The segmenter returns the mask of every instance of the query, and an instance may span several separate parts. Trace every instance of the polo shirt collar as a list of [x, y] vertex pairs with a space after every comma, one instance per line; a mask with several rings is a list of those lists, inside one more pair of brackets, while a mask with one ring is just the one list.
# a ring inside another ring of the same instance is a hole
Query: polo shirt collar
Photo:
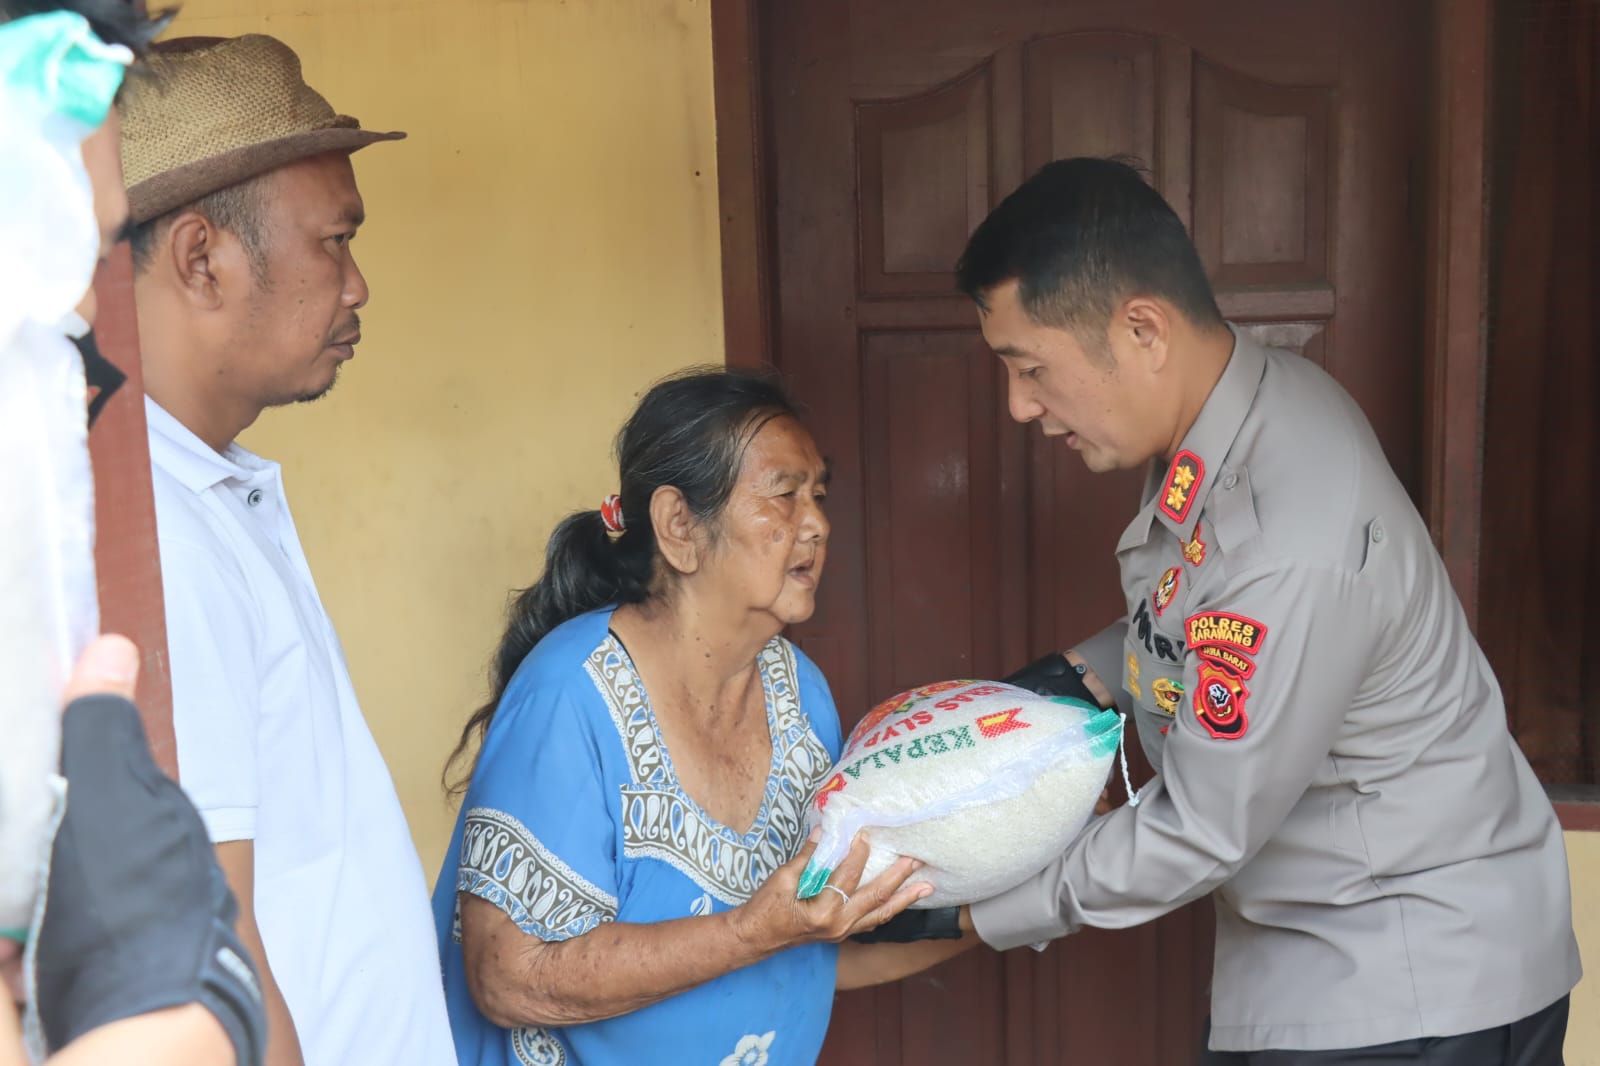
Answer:
[[258, 472], [248, 462], [256, 458], [236, 444], [230, 444], [226, 455], [216, 452], [146, 394], [145, 407], [152, 463], [159, 466], [186, 488], [197, 494], [205, 491], [230, 478], [246, 482]]
[[1143, 508], [1125, 531], [1116, 549], [1120, 552], [1146, 542], [1152, 521], [1160, 521], [1182, 541], [1190, 539], [1220, 467], [1228, 455], [1255, 400], [1266, 365], [1265, 353], [1258, 344], [1230, 324], [1235, 339], [1231, 358], [1171, 461], [1163, 468], [1153, 463], [1146, 482]]

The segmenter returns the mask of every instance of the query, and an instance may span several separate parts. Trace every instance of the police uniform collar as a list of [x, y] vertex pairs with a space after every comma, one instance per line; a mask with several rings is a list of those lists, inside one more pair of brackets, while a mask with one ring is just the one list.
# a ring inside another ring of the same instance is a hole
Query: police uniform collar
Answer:
[[1190, 539], [1211, 487], [1236, 438], [1257, 393], [1266, 363], [1265, 352], [1252, 340], [1229, 323], [1235, 339], [1233, 351], [1225, 368], [1171, 461], [1163, 467], [1153, 462], [1145, 488], [1144, 505], [1119, 542], [1119, 552], [1146, 542], [1152, 520], [1158, 520], [1183, 541]]

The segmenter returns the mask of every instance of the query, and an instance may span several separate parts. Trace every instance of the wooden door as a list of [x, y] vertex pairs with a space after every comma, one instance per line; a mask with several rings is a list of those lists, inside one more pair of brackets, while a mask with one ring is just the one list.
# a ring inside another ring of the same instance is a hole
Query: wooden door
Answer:
[[[847, 728], [878, 698], [915, 684], [956, 676], [990, 677], [1086, 635], [1122, 612], [1113, 545], [1137, 504], [1139, 472], [1092, 477], [1071, 452], [1009, 422], [999, 362], [984, 348], [971, 303], [954, 289], [951, 269], [971, 230], [1008, 191], [1050, 158], [1133, 154], [1191, 229], [1226, 314], [1262, 340], [1319, 362], [1363, 404], [1400, 476], [1415, 492], [1420, 470], [1422, 212], [1409, 201], [1427, 163], [1420, 120], [1426, 109], [1426, 6], [1390, 0], [1243, 0], [1040, 3], [1036, 0], [770, 0], [761, 11], [775, 272], [774, 357], [808, 407], [822, 447], [835, 462], [830, 563], [816, 617], [794, 634], [829, 677]], [[840, 997], [824, 1063], [1172, 1064], [1191, 1061], [1205, 1009], [1213, 929], [1206, 903], [1137, 930], [1083, 933], [1043, 953], [978, 951], [901, 985]]]

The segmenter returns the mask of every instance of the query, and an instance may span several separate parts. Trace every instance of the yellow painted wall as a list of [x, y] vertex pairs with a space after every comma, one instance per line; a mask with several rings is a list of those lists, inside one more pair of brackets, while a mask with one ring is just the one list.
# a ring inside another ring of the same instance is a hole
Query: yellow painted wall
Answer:
[[300, 52], [309, 83], [367, 127], [408, 130], [409, 140], [370, 147], [354, 157], [369, 220], [354, 248], [373, 291], [363, 318], [364, 341], [332, 394], [314, 405], [267, 412], [242, 441], [283, 464], [289, 499], [325, 603], [341, 635], [365, 712], [394, 776], [431, 884], [454, 818], [438, 785], [441, 764], [469, 711], [485, 697], [485, 672], [508, 590], [534, 580], [547, 532], [567, 510], [595, 506], [616, 487], [610, 440], [642, 388], [674, 367], [723, 360], [709, 0], [184, 0], [174, 35], [272, 33]]
[[1600, 1066], [1600, 833], [1566, 833], [1566, 841], [1573, 888], [1574, 920], [1587, 975], [1573, 993], [1566, 1050], [1567, 1066]]
[[[507, 591], [535, 577], [544, 538], [555, 519], [614, 490], [609, 440], [641, 388], [677, 366], [722, 359], [709, 0], [192, 0], [186, 0], [175, 33], [218, 35], [269, 31], [300, 51], [311, 84], [370, 128], [405, 128], [409, 141], [367, 149], [355, 158], [370, 220], [355, 249], [373, 290], [358, 356], [330, 398], [306, 407], [268, 413], [244, 438], [247, 445], [282, 462], [294, 511], [326, 605], [339, 628], [367, 717], [390, 765], [430, 879], [437, 870], [453, 816], [437, 785], [441, 760], [484, 689], [484, 671]], [[1591, 970], [1600, 972], [1600, 834], [1568, 834], [1579, 939]], [[1600, 978], [1590, 978], [1573, 995], [1568, 1066], [1600, 1066]]]

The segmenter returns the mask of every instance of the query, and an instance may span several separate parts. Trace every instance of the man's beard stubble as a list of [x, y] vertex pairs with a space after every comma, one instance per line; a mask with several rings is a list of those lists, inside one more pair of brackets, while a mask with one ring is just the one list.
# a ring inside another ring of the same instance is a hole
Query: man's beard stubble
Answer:
[[[327, 396], [338, 383], [342, 363], [335, 363], [333, 375], [329, 382], [319, 389], [297, 395], [286, 403], [292, 404], [306, 404], [315, 402]], [[329, 347], [360, 335], [360, 322], [359, 315], [353, 313], [348, 322], [330, 334], [327, 343]]]

